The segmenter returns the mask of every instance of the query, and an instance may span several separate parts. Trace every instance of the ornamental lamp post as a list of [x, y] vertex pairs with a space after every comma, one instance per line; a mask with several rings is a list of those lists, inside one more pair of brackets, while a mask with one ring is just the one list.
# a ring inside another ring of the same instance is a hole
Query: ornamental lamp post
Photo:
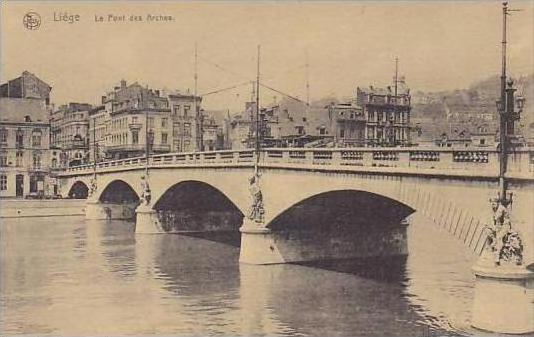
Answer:
[[496, 102], [499, 115], [499, 173], [498, 177], [499, 187], [496, 198], [491, 198], [492, 217], [488, 225], [484, 226], [485, 240], [480, 252], [480, 257], [473, 268], [475, 279], [474, 299], [471, 323], [473, 327], [487, 331], [514, 334], [534, 333], [534, 304], [530, 295], [530, 290], [534, 281], [534, 273], [523, 265], [523, 241], [520, 234], [514, 228], [514, 220], [511, 215], [512, 193], [508, 191], [506, 175], [507, 167], [508, 151], [515, 134], [515, 122], [520, 120], [520, 116], [524, 103], [524, 98], [520, 97], [516, 98], [513, 80], [507, 80], [506, 69], [506, 20], [511, 11], [517, 11], [508, 8], [508, 3], [504, 2], [502, 8], [503, 24], [502, 47], [502, 66], [500, 99]]

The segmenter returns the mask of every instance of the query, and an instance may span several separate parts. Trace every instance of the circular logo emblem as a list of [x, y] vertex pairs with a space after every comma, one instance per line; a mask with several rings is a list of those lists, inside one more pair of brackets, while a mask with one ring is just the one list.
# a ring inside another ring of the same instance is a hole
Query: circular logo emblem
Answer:
[[23, 23], [26, 28], [30, 30], [35, 30], [39, 28], [41, 24], [41, 18], [39, 14], [34, 12], [28, 12], [23, 18]]

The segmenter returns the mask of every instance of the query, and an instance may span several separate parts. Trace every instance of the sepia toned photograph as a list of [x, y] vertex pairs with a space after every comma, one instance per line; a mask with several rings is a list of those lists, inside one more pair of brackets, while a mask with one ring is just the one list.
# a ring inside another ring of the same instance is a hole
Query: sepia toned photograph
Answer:
[[214, 1], [0, 1], [0, 336], [415, 336], [534, 336], [534, 1]]

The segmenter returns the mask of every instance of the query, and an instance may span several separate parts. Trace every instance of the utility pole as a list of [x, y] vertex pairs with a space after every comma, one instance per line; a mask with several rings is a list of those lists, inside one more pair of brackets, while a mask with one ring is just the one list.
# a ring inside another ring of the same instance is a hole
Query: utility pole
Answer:
[[[248, 137], [247, 141], [247, 145], [248, 147], [252, 147], [252, 143], [253, 141], [255, 145], [254, 123], [254, 107], [252, 107], [252, 103], [249, 107], [250, 111], [250, 124]], [[250, 102], [256, 102], [256, 90], [255, 92], [256, 85], [254, 81], [251, 81], [251, 91]]]
[[197, 102], [198, 80], [198, 74], [197, 70], [198, 60], [197, 46], [197, 42], [195, 42], [194, 61], [194, 103], [193, 103], [196, 119], [199, 124], [197, 128], [198, 135], [197, 136], [197, 147], [202, 151], [204, 150], [203, 141], [203, 119], [197, 106]]
[[150, 144], [152, 140], [151, 130], [149, 128], [149, 117], [148, 110], [149, 109], [145, 108], [145, 156], [146, 160], [145, 167], [145, 175], [148, 180], [148, 171], [150, 152]]
[[396, 142], [395, 131], [394, 122], [397, 112], [398, 87], [398, 57], [395, 57], [395, 64], [394, 87], [394, 96], [393, 113], [393, 117], [386, 121], [389, 131], [388, 129], [388, 134], [389, 140], [388, 138], [389, 145], [390, 145], [394, 146]]
[[89, 197], [93, 195], [96, 191], [97, 187], [97, 181], [96, 183], [97, 175], [97, 162], [96, 157], [97, 153], [96, 146], [96, 115], [93, 119], [93, 171], [93, 176], [91, 179], [90, 184], [90, 188], [88, 192]]
[[97, 156], [96, 145], [96, 118], [97, 117], [93, 118], [93, 159], [94, 163], [93, 168], [94, 177], [96, 178], [96, 170], [97, 164], [96, 166], [97, 161], [96, 154]]
[[310, 90], [309, 81], [309, 61], [308, 52], [306, 49], [306, 61], [305, 65], [306, 79], [306, 117], [308, 117], [310, 106], [310, 93], [309, 88]]
[[499, 142], [500, 146], [499, 157], [499, 198], [501, 203], [506, 206], [512, 202], [512, 195], [508, 196], [507, 185], [505, 177], [507, 169], [507, 156], [510, 138], [514, 133], [514, 123], [520, 119], [520, 113], [523, 107], [523, 99], [518, 98], [517, 101], [519, 111], [515, 112], [515, 105], [516, 101], [514, 97], [516, 89], [512, 88], [514, 82], [510, 80], [507, 87], [507, 61], [506, 57], [507, 41], [507, 17], [511, 12], [520, 10], [508, 9], [508, 2], [503, 2], [502, 13], [502, 40], [501, 44], [502, 48], [502, 59], [500, 83], [501, 85], [500, 100], [496, 102], [499, 114]]
[[256, 142], [255, 146], [256, 150], [256, 162], [260, 161], [259, 160], [260, 140], [260, 123], [259, 119], [260, 113], [260, 101], [259, 103], [260, 97], [260, 45], [258, 45], [257, 50], [257, 69], [256, 92]]
[[501, 87], [501, 93], [499, 109], [499, 142], [500, 146], [499, 159], [500, 164], [499, 171], [499, 198], [501, 199], [501, 203], [507, 204], [505, 173], [507, 166], [507, 154], [506, 156], [507, 148], [507, 141], [506, 136], [507, 122], [505, 117], [506, 109], [506, 71], [507, 62], [506, 61], [507, 29], [507, 19], [508, 11], [507, 2], [503, 2], [502, 15], [502, 40], [501, 44], [502, 48], [501, 73], [500, 81]]

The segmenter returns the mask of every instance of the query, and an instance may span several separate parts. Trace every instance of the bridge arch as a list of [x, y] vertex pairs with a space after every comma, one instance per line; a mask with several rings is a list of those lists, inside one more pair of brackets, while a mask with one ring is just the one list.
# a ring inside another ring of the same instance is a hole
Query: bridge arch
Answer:
[[224, 193], [219, 189], [208, 183], [196, 180], [185, 180], [176, 183], [165, 190], [154, 204], [153, 209], [157, 212], [159, 221], [164, 229], [169, 232], [195, 232], [218, 231], [237, 231], [242, 224], [243, 214], [239, 207]]
[[127, 182], [123, 180], [119, 179], [115, 179], [108, 183], [101, 191], [98, 197], [98, 200], [103, 203], [117, 204], [138, 203], [140, 198], [138, 194], [134, 188]]
[[303, 229], [310, 227], [315, 227], [326, 229], [333, 226], [340, 227], [381, 224], [386, 225], [397, 225], [408, 216], [417, 210], [401, 202], [390, 197], [362, 190], [350, 189], [337, 189], [317, 193], [309, 196], [291, 205], [274, 216], [266, 226], [272, 230]]
[[79, 180], [74, 182], [74, 183], [70, 188], [68, 192], [67, 197], [73, 199], [87, 199], [88, 195], [89, 189], [86, 183], [80, 180]]

